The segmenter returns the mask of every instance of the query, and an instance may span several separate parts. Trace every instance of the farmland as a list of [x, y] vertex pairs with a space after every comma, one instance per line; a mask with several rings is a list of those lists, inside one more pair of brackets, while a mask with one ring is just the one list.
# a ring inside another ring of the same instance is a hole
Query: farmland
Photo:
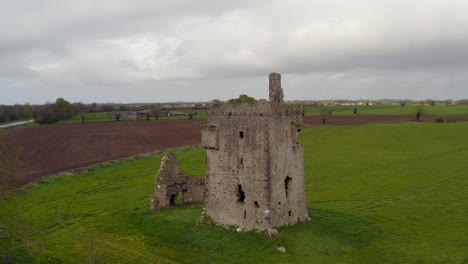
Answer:
[[58, 172], [77, 168], [118, 158], [123, 158], [132, 155], [170, 148], [175, 148], [199, 143], [202, 124], [195, 120], [184, 120], [164, 121], [122, 122], [102, 123], [69, 124], [65, 125], [49, 125], [37, 126], [29, 128], [19, 129], [11, 133], [11, 142], [22, 149], [24, 153], [23, 159], [27, 168], [25, 179], [17, 184], [27, 183], [39, 177]]
[[[115, 122], [116, 120], [113, 112], [90, 112], [85, 115], [85, 123], [104, 122]], [[65, 120], [61, 120], [58, 124], [65, 124], [82, 123], [82, 116], [76, 113], [71, 119]], [[185, 120], [190, 118], [187, 116], [178, 116], [170, 117], [162, 116], [162, 112], [158, 120]], [[202, 110], [197, 110], [196, 113], [198, 114], [193, 116], [193, 119], [206, 119], [206, 111]], [[146, 118], [141, 118], [140, 120], [132, 119], [128, 119], [122, 118], [121, 121], [142, 121]], [[151, 120], [154, 120], [154, 117], [151, 117]]]
[[[18, 129], [12, 133], [11, 142], [22, 149], [24, 153], [23, 159], [27, 170], [24, 178], [20, 181], [12, 184], [24, 184], [49, 174], [70, 170], [113, 159], [170, 148], [175, 148], [200, 143], [201, 136], [200, 131], [203, 126], [202, 120], [167, 120], [149, 121], [142, 120], [138, 121], [104, 122], [77, 124], [41, 125], [28, 128]], [[359, 125], [377, 122], [396, 122], [414, 120], [414, 115], [333, 115], [326, 120], [328, 125]], [[322, 121], [320, 116], [305, 116], [304, 123], [308, 126], [320, 125]], [[468, 120], [468, 115], [459, 115], [457, 116], [445, 116], [443, 120]], [[423, 120], [432, 122], [437, 118], [433, 116], [423, 116]]]
[[[358, 114], [367, 115], [415, 115], [418, 110], [419, 105], [415, 104], [409, 104], [404, 107], [396, 104], [380, 104], [375, 105], [358, 105], [357, 108]], [[468, 105], [450, 105], [438, 104], [433, 106], [424, 106], [424, 114], [433, 116], [437, 115], [441, 116], [454, 115], [468, 115]], [[353, 115], [354, 105], [342, 105], [340, 106], [333, 106], [333, 115]], [[311, 106], [307, 110], [306, 115], [320, 115], [320, 108]]]
[[[165, 210], [158, 214], [149, 214], [148, 208], [153, 189], [154, 176], [158, 169], [161, 154], [135, 158], [131, 160], [108, 163], [75, 174], [47, 180], [41, 180], [24, 189], [6, 194], [0, 205], [0, 248], [4, 258], [20, 263], [29, 263], [35, 260], [62, 261], [68, 263], [99, 262], [142, 263], [410, 263], [462, 263], [467, 261], [466, 253], [468, 217], [466, 209], [468, 198], [465, 190], [468, 183], [468, 155], [467, 122], [443, 123], [402, 122], [389, 124], [374, 124], [359, 126], [320, 126], [303, 130], [300, 140], [305, 148], [305, 163], [307, 200], [312, 221], [280, 229], [280, 237], [269, 239], [264, 234], [253, 232], [239, 233], [216, 227], [201, 227], [194, 224], [202, 210], [201, 206], [188, 205]], [[189, 148], [177, 151], [183, 169], [193, 176], [202, 177], [204, 173], [204, 149]], [[276, 251], [277, 246], [286, 246], [287, 252], [283, 254]]]

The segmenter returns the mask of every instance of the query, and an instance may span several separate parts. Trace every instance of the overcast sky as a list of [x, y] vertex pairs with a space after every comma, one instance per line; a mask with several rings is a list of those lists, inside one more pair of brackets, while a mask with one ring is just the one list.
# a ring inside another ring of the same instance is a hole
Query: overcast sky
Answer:
[[20, 0], [0, 0], [0, 104], [27, 103], [42, 103], [62, 97], [72, 102], [125, 102], [208, 101], [215, 98], [224, 100], [246, 94], [259, 98], [268, 98], [268, 74], [273, 71], [281, 73], [286, 100], [312, 100], [333, 98], [356, 99], [362, 98], [455, 99], [468, 98], [468, 0], [302, 0], [264, 1], [216, 0], [156, 1], [114, 0], [110, 1]]

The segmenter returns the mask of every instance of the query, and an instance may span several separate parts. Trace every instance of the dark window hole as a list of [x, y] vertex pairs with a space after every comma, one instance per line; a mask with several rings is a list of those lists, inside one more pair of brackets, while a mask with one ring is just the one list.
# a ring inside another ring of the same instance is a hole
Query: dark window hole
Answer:
[[245, 200], [245, 193], [242, 189], [242, 187], [239, 183], [238, 187], [238, 191], [237, 189], [238, 193], [237, 191], [238, 202], [244, 202]]
[[292, 179], [291, 177], [287, 176], [285, 180], [284, 181], [285, 187], [286, 197], [288, 197], [288, 193], [290, 189], [290, 183]]

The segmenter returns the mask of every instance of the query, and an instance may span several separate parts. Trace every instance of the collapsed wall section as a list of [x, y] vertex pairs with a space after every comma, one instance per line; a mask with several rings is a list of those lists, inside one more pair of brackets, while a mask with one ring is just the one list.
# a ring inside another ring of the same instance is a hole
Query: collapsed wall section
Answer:
[[182, 194], [183, 202], [186, 203], [198, 203], [203, 202], [204, 198], [205, 184], [203, 179], [197, 179], [190, 177], [184, 172], [179, 170], [179, 166], [177, 156], [173, 153], [165, 152], [161, 162], [159, 171], [155, 178], [155, 182], [154, 195], [151, 201], [151, 211], [157, 212], [166, 207], [175, 205], [176, 200], [179, 194]]

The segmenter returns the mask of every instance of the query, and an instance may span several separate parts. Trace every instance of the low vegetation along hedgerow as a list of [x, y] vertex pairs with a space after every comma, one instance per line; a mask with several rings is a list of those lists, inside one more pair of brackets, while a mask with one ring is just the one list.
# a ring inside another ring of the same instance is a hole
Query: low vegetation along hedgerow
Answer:
[[[397, 104], [393, 105], [389, 104], [384, 104], [380, 105], [360, 105], [356, 106], [357, 114], [368, 115], [414, 115], [419, 111], [421, 106], [415, 104], [408, 104], [403, 107]], [[450, 105], [439, 104], [432, 106], [427, 105], [423, 107], [423, 114], [428, 115], [461, 115], [468, 114], [468, 105]], [[351, 105], [344, 105], [340, 106], [335, 106], [331, 107], [333, 115], [353, 115], [354, 110], [355, 106]], [[321, 115], [321, 107], [308, 107], [305, 115]]]
[[[161, 154], [120, 162], [111, 162], [74, 175], [40, 181], [21, 190], [5, 195], [0, 202], [0, 246], [1, 258], [4, 262], [25, 263], [37, 262], [52, 263], [104, 263], [302, 263], [467, 263], [466, 251], [468, 228], [467, 204], [468, 166], [468, 123], [397, 123], [360, 126], [330, 127], [326, 126], [302, 130], [301, 141], [305, 148], [308, 210], [313, 221], [281, 228], [279, 237], [270, 239], [261, 233], [251, 232], [239, 233], [216, 227], [201, 227], [194, 224], [202, 210], [202, 206], [185, 206], [164, 210], [157, 214], [150, 214], [148, 210], [153, 190], [153, 181], [161, 158]], [[204, 177], [204, 149], [192, 148], [177, 152], [183, 169], [198, 177]], [[275, 249], [280, 246], [286, 247], [286, 253], [280, 253]]]

